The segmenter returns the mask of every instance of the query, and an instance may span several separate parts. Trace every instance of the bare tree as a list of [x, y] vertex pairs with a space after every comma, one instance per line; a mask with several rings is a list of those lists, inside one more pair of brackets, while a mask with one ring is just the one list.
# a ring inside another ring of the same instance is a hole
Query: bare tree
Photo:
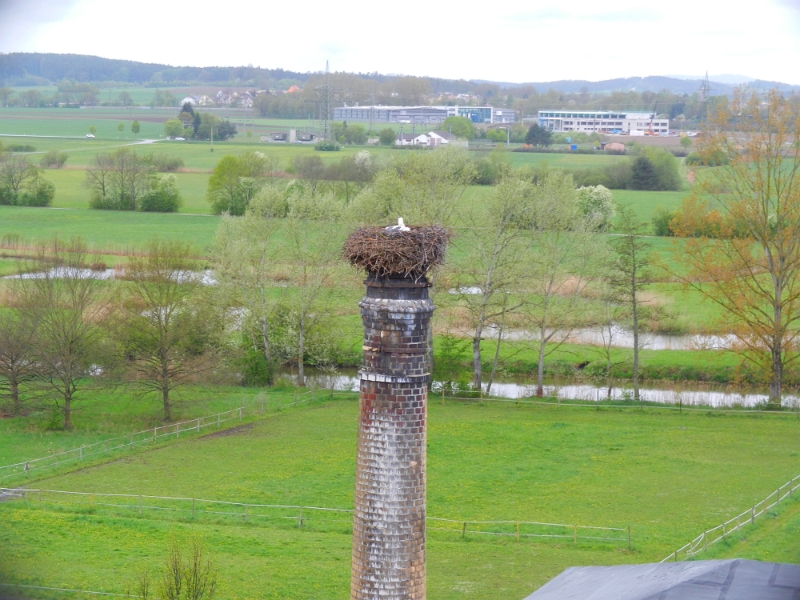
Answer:
[[216, 594], [218, 583], [218, 571], [205, 545], [200, 539], [194, 537], [184, 543], [176, 538], [171, 540], [160, 578], [154, 581], [147, 568], [137, 574], [135, 581], [128, 584], [128, 595], [144, 600], [149, 600], [154, 597], [153, 591], [157, 591], [157, 597], [161, 600], [212, 600]]
[[63, 242], [57, 239], [37, 247], [34, 257], [26, 264], [25, 271], [33, 274], [17, 282], [20, 307], [38, 324], [34, 354], [45, 383], [56, 395], [56, 406], [63, 412], [65, 429], [71, 429], [73, 404], [80, 389], [88, 384], [87, 376], [103, 354], [103, 332], [101, 323], [106, 314], [110, 297], [108, 285], [88, 268], [86, 245], [79, 239]]
[[219, 317], [214, 314], [212, 305], [200, 297], [203, 286], [200, 274], [194, 271], [196, 264], [192, 257], [192, 246], [188, 243], [155, 240], [148, 243], [145, 256], [130, 256], [125, 278], [130, 282], [120, 304], [117, 317], [112, 323], [112, 335], [118, 338], [129, 366], [138, 375], [135, 382], [160, 395], [165, 421], [173, 420], [171, 392], [211, 368], [214, 363], [209, 356], [215, 346], [214, 328], [219, 324]]
[[23, 311], [16, 308], [7, 308], [0, 311], [0, 397], [5, 397], [10, 401], [13, 415], [20, 415], [23, 411], [23, 403], [20, 395], [21, 387], [35, 378], [38, 372], [34, 352], [37, 331], [35, 315], [28, 311]]

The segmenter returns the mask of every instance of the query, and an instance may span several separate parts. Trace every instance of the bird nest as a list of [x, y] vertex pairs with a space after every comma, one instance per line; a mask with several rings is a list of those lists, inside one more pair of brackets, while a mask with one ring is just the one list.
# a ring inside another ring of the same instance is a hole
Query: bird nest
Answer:
[[380, 227], [363, 227], [356, 230], [347, 238], [343, 250], [343, 255], [353, 266], [363, 269], [377, 277], [398, 277], [420, 279], [431, 269], [444, 261], [447, 246], [452, 233], [445, 227], [434, 226], [411, 226], [408, 231], [401, 231]]

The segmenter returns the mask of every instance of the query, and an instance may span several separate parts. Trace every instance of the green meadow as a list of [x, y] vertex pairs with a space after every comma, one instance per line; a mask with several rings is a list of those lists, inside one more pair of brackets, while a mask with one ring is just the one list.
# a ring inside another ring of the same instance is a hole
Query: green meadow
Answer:
[[[429, 532], [428, 554], [429, 590], [431, 598], [521, 598], [568, 566], [657, 561], [708, 528], [748, 507], [796, 474], [799, 448], [797, 417], [774, 415], [744, 415], [557, 406], [438, 403], [431, 399], [429, 410], [428, 453], [428, 516], [465, 521], [496, 520], [527, 521], [632, 528], [632, 550], [624, 542], [598, 542], [470, 535], [462, 539], [460, 529]], [[340, 523], [315, 523], [313, 514], [303, 530], [293, 521], [239, 521], [210, 514], [180, 515], [167, 512], [90, 507], [86, 496], [71, 500], [46, 499], [40, 508], [34, 495], [27, 506], [22, 500], [0, 504], [0, 563], [4, 580], [123, 593], [125, 581], [144, 566], [158, 567], [168, 536], [199, 535], [207, 541], [220, 568], [224, 598], [346, 598], [348, 593], [350, 533], [346, 515]], [[120, 493], [350, 509], [353, 499], [358, 403], [344, 399], [318, 403], [303, 409], [273, 412], [225, 435], [195, 437], [66, 474], [31, 481], [30, 487], [96, 493]]]

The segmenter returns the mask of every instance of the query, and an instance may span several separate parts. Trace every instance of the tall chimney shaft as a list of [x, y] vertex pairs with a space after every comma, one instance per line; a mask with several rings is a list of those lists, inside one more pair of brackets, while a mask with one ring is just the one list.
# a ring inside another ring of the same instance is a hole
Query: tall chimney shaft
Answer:
[[429, 284], [427, 278], [401, 275], [381, 276], [369, 272], [366, 294], [360, 304], [364, 328], [363, 365], [360, 374], [360, 403], [352, 558], [351, 600], [423, 600], [426, 596], [425, 556], [426, 552], [426, 446], [427, 390], [430, 374], [428, 356], [430, 340], [430, 322], [434, 307], [428, 293]]

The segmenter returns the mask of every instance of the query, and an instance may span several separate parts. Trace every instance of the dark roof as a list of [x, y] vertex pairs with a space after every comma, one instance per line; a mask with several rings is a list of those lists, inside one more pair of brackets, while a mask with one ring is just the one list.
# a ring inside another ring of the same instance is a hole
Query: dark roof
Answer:
[[763, 562], [738, 559], [725, 560], [713, 560], [604, 567], [573, 567], [566, 570], [524, 600], [794, 600], [800, 597], [800, 565]]

